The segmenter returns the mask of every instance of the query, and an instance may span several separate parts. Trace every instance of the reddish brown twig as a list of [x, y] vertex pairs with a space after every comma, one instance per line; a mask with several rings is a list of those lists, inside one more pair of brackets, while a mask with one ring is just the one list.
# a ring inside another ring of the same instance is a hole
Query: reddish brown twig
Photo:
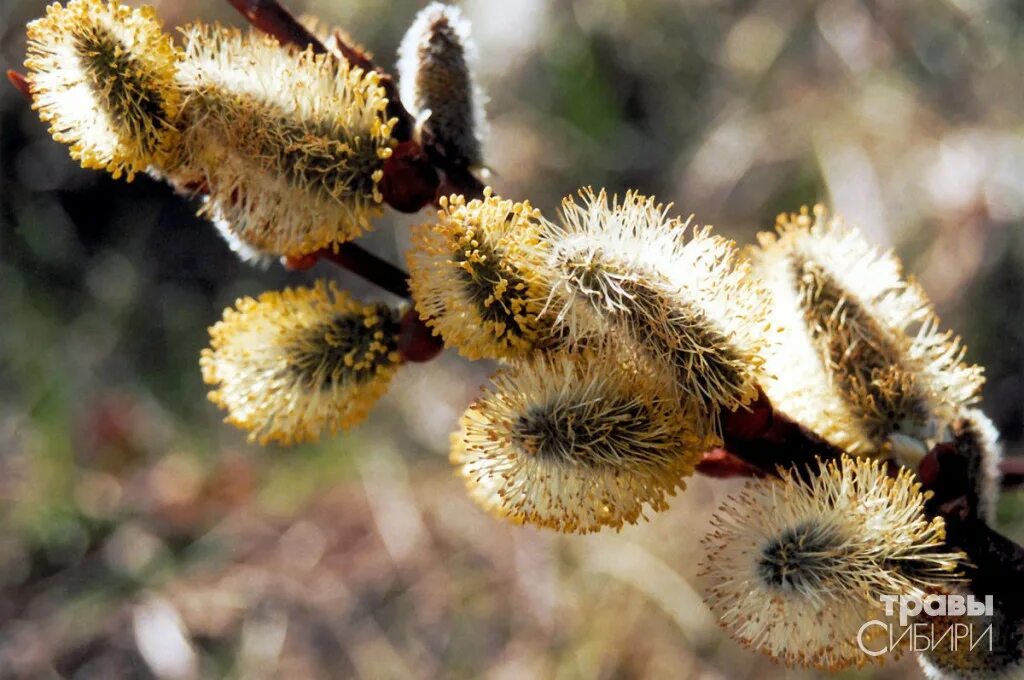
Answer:
[[800, 474], [817, 468], [817, 461], [838, 459], [843, 454], [842, 450], [774, 408], [763, 391], [754, 402], [747, 407], [721, 414], [721, 422], [724, 446], [729, 453], [765, 474], [776, 475], [780, 467], [793, 469]]
[[380, 71], [370, 55], [357, 46], [351, 43], [348, 37], [342, 31], [335, 29], [332, 34], [333, 45], [344, 59], [351, 64], [366, 70], [371, 70]]
[[751, 465], [742, 459], [723, 448], [716, 448], [703, 454], [703, 458], [696, 466], [697, 472], [705, 476], [716, 478], [734, 478], [738, 477], [753, 478], [767, 476], [767, 473]]
[[315, 53], [329, 53], [328, 49], [318, 38], [299, 22], [295, 19], [293, 15], [279, 3], [273, 0], [228, 0], [232, 6], [242, 14], [255, 28], [274, 37], [282, 44], [289, 44], [304, 48], [309, 45]]
[[394, 265], [351, 242], [347, 242], [332, 248], [327, 248], [299, 257], [283, 257], [283, 264], [290, 269], [301, 270], [310, 268], [318, 261], [322, 260], [331, 262], [402, 298], [409, 299], [410, 293], [406, 273]]

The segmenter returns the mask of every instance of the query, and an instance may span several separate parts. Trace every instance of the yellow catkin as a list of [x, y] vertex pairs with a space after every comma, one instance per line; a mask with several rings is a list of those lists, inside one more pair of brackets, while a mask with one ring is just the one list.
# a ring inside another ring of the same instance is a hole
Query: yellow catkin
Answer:
[[530, 360], [517, 362], [494, 377], [492, 388], [463, 414], [460, 430], [452, 435], [451, 459], [465, 480], [471, 496], [487, 510], [518, 523], [528, 523], [561, 531], [585, 533], [638, 522], [646, 510], [659, 511], [667, 508], [667, 499], [681, 488], [710, 442], [694, 430], [694, 410], [680, 406], [673, 393], [646, 368], [607, 351], [541, 354]]
[[376, 72], [367, 73], [333, 57], [287, 49], [268, 37], [215, 26], [195, 25], [185, 29], [185, 58], [179, 70], [178, 82], [188, 95], [181, 118], [182, 139], [178, 155], [165, 171], [173, 181], [199, 181], [208, 194], [203, 210], [250, 256], [300, 255], [350, 240], [370, 228], [370, 218], [378, 213], [382, 198], [377, 186], [383, 175], [382, 164], [392, 153], [391, 131], [396, 121], [386, 117], [387, 102]]
[[938, 330], [940, 324], [922, 288], [912, 280], [903, 280], [900, 261], [891, 253], [880, 253], [838, 217], [830, 218], [822, 206], [779, 217], [775, 232], [759, 235], [760, 247], [751, 251], [756, 267], [771, 292], [775, 319], [785, 329], [784, 338], [767, 357], [767, 371], [776, 377], [763, 386], [777, 407], [847, 450], [858, 453], [890, 453], [909, 463], [928, 449], [927, 441], [943, 436], [950, 422], [962, 408], [976, 401], [983, 380], [981, 368], [963, 362], [964, 349], [958, 338]]
[[482, 140], [486, 132], [486, 119], [484, 113], [484, 96], [473, 75], [472, 68], [476, 59], [475, 45], [471, 39], [469, 24], [457, 7], [433, 1], [421, 10], [403, 38], [399, 51], [398, 74], [402, 102], [419, 123], [428, 127], [435, 141], [448, 157], [467, 166], [483, 165]]
[[397, 349], [400, 313], [383, 304], [360, 304], [332, 285], [320, 281], [313, 287], [263, 293], [258, 299], [244, 298], [225, 311], [223, 319], [210, 329], [211, 346], [203, 351], [200, 360], [204, 382], [217, 388], [209, 393], [209, 399], [229, 412], [226, 421], [250, 432], [250, 440], [288, 444], [316, 440], [324, 430], [332, 433], [363, 421], [378, 398], [383, 395], [400, 361]]
[[865, 458], [855, 459], [844, 456], [841, 461], [824, 463], [806, 479], [788, 471], [779, 479], [756, 481], [721, 507], [704, 542], [707, 552], [701, 568], [706, 600], [723, 627], [738, 641], [790, 665], [837, 669], [870, 661], [857, 644], [857, 633], [866, 621], [885, 618], [880, 594], [923, 595], [957, 582], [964, 555], [947, 550], [942, 519], [928, 519], [924, 513], [925, 497], [912, 473], [904, 468], [893, 478], [884, 463]]
[[420, 225], [414, 231], [408, 259], [412, 295], [421, 318], [452, 347], [468, 358], [508, 359], [523, 356], [552, 339], [551, 326], [540, 317], [548, 292], [544, 268], [546, 244], [540, 239], [541, 215], [529, 202], [516, 203], [493, 195], [488, 189], [484, 198], [466, 201], [461, 195], [443, 199], [436, 222]]
[[135, 9], [116, 3], [97, 0], [72, 0], [64, 6], [56, 3], [49, 6], [45, 16], [28, 24], [27, 80], [33, 97], [33, 106], [48, 124], [54, 139], [70, 146], [71, 155], [86, 168], [107, 169], [115, 178], [125, 175], [130, 182], [136, 173], [161, 162], [177, 140], [175, 123], [183, 98], [175, 82], [175, 68], [180, 56], [150, 6]]
[[735, 410], [757, 398], [763, 351], [770, 338], [764, 295], [745, 262], [736, 258], [733, 243], [712, 234], [709, 227], [689, 229], [686, 223], [666, 215], [670, 207], [631, 191], [621, 200], [586, 189], [580, 192], [581, 203], [567, 197], [563, 204], [560, 227], [552, 225], [545, 236], [550, 242], [549, 266], [554, 281], [550, 307], [573, 337], [594, 333], [619, 335], [642, 347], [671, 373], [684, 399], [693, 399], [714, 416], [722, 409]]

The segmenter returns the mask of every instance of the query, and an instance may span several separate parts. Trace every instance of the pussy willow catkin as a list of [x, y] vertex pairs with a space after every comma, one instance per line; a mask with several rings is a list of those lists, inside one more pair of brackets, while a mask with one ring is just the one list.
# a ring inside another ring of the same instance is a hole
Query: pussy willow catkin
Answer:
[[552, 273], [551, 309], [574, 337], [594, 333], [617, 335], [644, 349], [670, 370], [681, 393], [714, 415], [720, 409], [736, 409], [756, 398], [763, 350], [770, 339], [764, 295], [745, 262], [737, 260], [733, 243], [711, 234], [709, 228], [689, 230], [685, 223], [667, 216], [668, 207], [656, 203], [654, 199], [630, 192], [620, 201], [587, 189], [580, 192], [581, 202], [568, 198], [563, 202], [560, 226], [550, 225], [545, 237], [550, 243], [549, 267]]
[[981, 518], [990, 525], [995, 525], [998, 500], [1001, 490], [1002, 475], [999, 464], [1003, 456], [1003, 450], [998, 431], [990, 419], [980, 409], [965, 409], [953, 424], [953, 444], [957, 453], [967, 464], [967, 473], [974, 497], [974, 502]]
[[539, 318], [549, 292], [545, 260], [547, 245], [541, 237], [541, 215], [527, 202], [516, 203], [493, 195], [487, 190], [484, 198], [467, 201], [462, 195], [442, 199], [436, 221], [418, 226], [414, 231], [408, 258], [411, 290], [420, 316], [451, 346], [467, 357], [504, 359], [525, 356], [532, 350], [553, 340], [550, 319]]
[[[812, 211], [780, 216], [774, 233], [761, 234], [759, 250], [752, 251], [760, 274], [770, 285], [776, 314], [786, 320], [787, 338], [768, 354], [768, 371], [777, 377], [763, 386], [778, 407], [852, 452], [892, 450], [897, 455], [923, 455], [926, 441], [940, 435], [959, 411], [976, 400], [983, 380], [980, 368], [963, 362], [964, 350], [958, 338], [937, 329], [939, 322], [922, 288], [914, 282], [904, 280], [897, 257], [880, 253], [838, 217], [830, 218], [820, 205]], [[800, 376], [814, 377], [810, 390], [801, 382]], [[827, 378], [822, 386], [818, 367]]]
[[254, 254], [299, 255], [351, 239], [368, 229], [382, 199], [377, 185], [383, 175], [382, 163], [391, 153], [391, 121], [385, 116], [387, 102], [377, 74], [364, 72], [330, 56], [284, 48], [271, 38], [218, 27], [195, 25], [185, 30], [185, 58], [178, 70], [178, 82], [188, 95], [178, 124], [183, 134], [176, 155], [165, 170], [172, 180], [179, 176], [201, 179], [208, 196], [206, 210]]
[[402, 102], [419, 123], [427, 125], [439, 146], [450, 158], [470, 167], [483, 165], [482, 142], [487, 125], [483, 107], [484, 97], [471, 69], [476, 59], [476, 49], [470, 35], [469, 24], [457, 7], [433, 2], [421, 10], [403, 38], [399, 51], [398, 74]]
[[399, 313], [384, 304], [360, 304], [330, 284], [320, 281], [313, 287], [263, 293], [258, 299], [244, 298], [224, 312], [224, 318], [210, 329], [211, 347], [203, 351], [200, 362], [205, 382], [216, 387], [209, 394], [209, 399], [228, 411], [227, 421], [249, 431], [251, 440], [288, 444], [316, 440], [322, 432], [332, 433], [361, 422], [384, 391], [400, 362], [398, 351]]
[[584, 533], [639, 521], [647, 507], [655, 512], [667, 508], [667, 498], [684, 487], [684, 478], [692, 473], [709, 441], [701, 435], [695, 411], [682, 405], [650, 369], [637, 362], [622, 360], [619, 350], [587, 351], [579, 353], [538, 354], [532, 360], [517, 362], [492, 378], [493, 386], [464, 413], [459, 431], [452, 435], [451, 461], [457, 466], [475, 500], [491, 512], [517, 522], [525, 522], [562, 531]]
[[133, 9], [114, 2], [95, 0], [72, 0], [65, 5], [51, 4], [45, 16], [28, 24], [27, 78], [36, 110], [49, 125], [53, 139], [69, 145], [71, 155], [87, 168], [105, 169], [115, 177], [125, 176], [129, 180], [152, 164], [160, 164], [179, 137], [174, 124], [182, 104], [182, 94], [174, 78], [180, 54], [163, 30], [151, 7]]
[[706, 599], [722, 625], [736, 640], [789, 664], [835, 669], [870, 661], [857, 645], [857, 633], [865, 622], [880, 617], [880, 594], [918, 595], [956, 582], [963, 555], [945, 549], [943, 520], [925, 518], [923, 496], [913, 474], [905, 469], [891, 478], [883, 462], [845, 457], [839, 462], [824, 463], [806, 480], [794, 472], [783, 473], [781, 480], [766, 480], [750, 484], [745, 491], [726, 502], [712, 522], [713, 530], [704, 540], [707, 551], [701, 574], [706, 583]]

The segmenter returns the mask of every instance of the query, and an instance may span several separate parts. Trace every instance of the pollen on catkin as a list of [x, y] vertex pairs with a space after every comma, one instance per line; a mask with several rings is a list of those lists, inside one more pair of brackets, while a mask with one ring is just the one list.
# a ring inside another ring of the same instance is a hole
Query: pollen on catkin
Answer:
[[98, 0], [70, 0], [65, 6], [55, 3], [49, 6], [45, 16], [27, 24], [28, 56], [25, 64], [34, 107], [48, 124], [54, 140], [70, 145], [70, 153], [83, 167], [108, 170], [115, 178], [125, 175], [128, 181], [152, 164], [160, 162], [176, 139], [175, 120], [183, 99], [175, 81], [175, 67], [180, 56], [150, 6], [134, 9], [117, 3]]
[[397, 68], [402, 102], [419, 124], [428, 126], [434, 140], [450, 158], [470, 167], [483, 165], [482, 141], [486, 133], [486, 118], [484, 112], [484, 96], [471, 71], [476, 61], [476, 49], [470, 35], [470, 26], [458, 8], [438, 2], [432, 2], [420, 11], [401, 42]]
[[468, 358], [508, 359], [523, 356], [550, 339], [552, 326], [539, 316], [548, 295], [547, 280], [544, 269], [546, 245], [540, 236], [542, 216], [528, 201], [518, 203], [492, 195], [488, 188], [483, 199], [466, 200], [461, 195], [442, 198], [436, 222], [420, 225], [414, 229], [408, 259], [411, 293], [421, 318], [451, 346]]
[[332, 285], [320, 281], [313, 287], [263, 293], [258, 299], [244, 298], [225, 311], [223, 319], [210, 329], [211, 346], [203, 350], [200, 361], [204, 382], [217, 388], [209, 393], [209, 399], [229, 412], [226, 421], [249, 431], [250, 440], [288, 444], [317, 440], [323, 430], [332, 433], [363, 421], [378, 398], [383, 395], [400, 361], [397, 348], [400, 314], [385, 304], [360, 304]]
[[790, 470], [779, 479], [751, 483], [742, 493], [727, 500], [711, 523], [713, 528], [704, 541], [707, 552], [700, 571], [706, 585], [706, 599], [722, 625], [736, 640], [788, 664], [835, 669], [870, 661], [857, 645], [857, 633], [866, 621], [880, 618], [881, 594], [919, 595], [957, 582], [963, 555], [944, 548], [944, 525], [941, 519], [926, 519], [923, 496], [913, 474], [904, 468], [892, 478], [882, 462], [844, 457], [838, 462], [826, 462], [806, 480]]
[[[925, 442], [939, 435], [962, 408], [976, 401], [983, 379], [981, 368], [964, 363], [964, 349], [958, 337], [938, 330], [939, 322], [922, 288], [912, 280], [903, 280], [900, 261], [891, 253], [881, 253], [838, 216], [830, 218], [822, 206], [778, 217], [776, 232], [759, 235], [760, 248], [751, 252], [759, 273], [771, 289], [775, 313], [787, 336], [767, 357], [769, 371], [777, 377], [763, 385], [767, 394], [780, 409], [851, 452], [889, 452], [909, 465], [928, 450]], [[811, 378], [810, 389], [798, 378], [806, 373]]]
[[545, 237], [550, 243], [549, 265], [553, 280], [550, 307], [574, 337], [592, 332], [623, 336], [656, 357], [674, 376], [679, 391], [714, 415], [721, 409], [734, 410], [757, 398], [763, 351], [770, 338], [764, 293], [749, 271], [748, 263], [737, 260], [733, 243], [710, 233], [710, 227], [689, 229], [687, 223], [667, 216], [668, 207], [631, 191], [620, 201], [584, 188], [579, 204], [571, 196], [563, 202], [560, 226], [551, 225]]
[[667, 508], [667, 498], [685, 486], [684, 478], [692, 473], [708, 442], [693, 426], [694, 410], [683, 407], [648, 368], [605, 351], [542, 354], [516, 363], [494, 375], [492, 387], [463, 414], [460, 430], [452, 435], [451, 461], [458, 467], [474, 500], [497, 516], [562, 531], [584, 533], [635, 523], [643, 517], [646, 508], [657, 512]]
[[386, 117], [387, 100], [376, 72], [367, 73], [329, 55], [314, 55], [311, 50], [299, 52], [279, 45], [273, 38], [215, 26], [195, 25], [185, 29], [185, 58], [179, 69], [179, 82], [188, 94], [180, 120], [182, 138], [178, 154], [166, 171], [172, 177], [179, 174], [201, 177], [209, 196], [200, 212], [218, 216], [238, 240], [261, 255], [302, 255], [352, 239], [367, 230], [383, 199], [377, 187], [383, 176], [382, 164], [392, 153], [391, 131], [396, 121]]

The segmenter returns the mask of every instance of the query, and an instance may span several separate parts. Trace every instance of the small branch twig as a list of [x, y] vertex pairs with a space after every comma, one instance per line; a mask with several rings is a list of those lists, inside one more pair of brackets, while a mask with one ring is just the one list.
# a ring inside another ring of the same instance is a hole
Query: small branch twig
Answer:
[[276, 38], [280, 43], [296, 45], [302, 47], [310, 46], [315, 53], [324, 54], [328, 53], [328, 49], [318, 38], [299, 22], [279, 3], [273, 0], [227, 0], [230, 4], [244, 16], [255, 28]]
[[[733, 464], [726, 468], [739, 474], [747, 472], [744, 476], [777, 476], [780, 468], [791, 469], [801, 475], [816, 469], [819, 460], [837, 460], [844, 454], [843, 450], [831, 444], [823, 438], [774, 408], [764, 393], [760, 392], [758, 398], [747, 406], [721, 415], [723, 450], [733, 458], [743, 463], [746, 467]], [[713, 450], [712, 460], [716, 460], [713, 465], [705, 456], [705, 462], [698, 466], [698, 470], [708, 469], [718, 473], [721, 468]]]
[[766, 472], [748, 463], [724, 448], [716, 448], [703, 454], [702, 460], [698, 462], [696, 468], [697, 472], [705, 476], [715, 478], [734, 478], [738, 477], [751, 478], [756, 478], [768, 476]]
[[359, 276], [396, 296], [406, 299], [411, 298], [406, 272], [352, 242], [346, 242], [334, 248], [325, 248], [305, 256], [283, 258], [283, 263], [288, 269], [303, 270], [310, 268], [319, 260], [329, 261]]
[[351, 64], [366, 70], [372, 70], [381, 72], [369, 54], [356, 46], [350, 43], [346, 35], [341, 30], [336, 30], [332, 32], [333, 44], [342, 57]]

